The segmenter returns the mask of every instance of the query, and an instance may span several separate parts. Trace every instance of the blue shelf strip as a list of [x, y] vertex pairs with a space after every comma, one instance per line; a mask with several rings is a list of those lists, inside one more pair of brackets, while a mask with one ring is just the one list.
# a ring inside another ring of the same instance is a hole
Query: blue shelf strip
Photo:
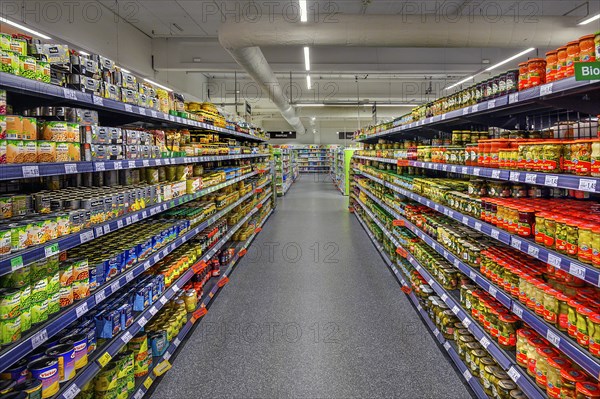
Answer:
[[[600, 178], [562, 174], [555, 174], [516, 170], [512, 170], [447, 164], [416, 161], [411, 161], [407, 161], [409, 166], [427, 169], [495, 179], [549, 187], [554, 187], [596, 193], [600, 193]], [[355, 158], [392, 164], [397, 164], [397, 160], [388, 158], [370, 157], [354, 155]]]
[[258, 172], [254, 171], [252, 172], [213, 186], [207, 188], [192, 194], [187, 194], [172, 200], [161, 203], [139, 211], [129, 213], [106, 223], [96, 225], [91, 228], [74, 234], [68, 235], [41, 245], [32, 247], [9, 255], [0, 259], [0, 275], [7, 274], [19, 269], [24, 266], [33, 262], [53, 255], [59, 252], [70, 249], [114, 231], [151, 217], [155, 215], [219, 190], [225, 187], [258, 174]]
[[[129, 328], [110, 341], [107, 346], [100, 351], [82, 372], [62, 387], [56, 398], [59, 399], [74, 399], [84, 386], [103, 368], [99, 361], [106, 353], [112, 358], [119, 352], [121, 348], [127, 344], [169, 300], [173, 298], [178, 291], [190, 280], [195, 273], [191, 267], [151, 306], [141, 314]], [[204, 255], [201, 260], [208, 261], [233, 235], [251, 216], [257, 212], [259, 208], [254, 207], [251, 211], [222, 237], [213, 248]], [[269, 199], [268, 195], [261, 203]]]
[[[473, 377], [469, 369], [465, 364], [449, 341], [446, 340], [434, 324], [427, 313], [420, 304], [413, 291], [408, 296], [425, 322], [428, 327], [433, 333], [437, 340], [447, 352], [452, 360], [475, 394], [478, 399], [487, 399], [488, 397], [485, 393], [478, 379]], [[405, 280], [402, 274], [389, 258], [383, 249], [369, 230], [360, 216], [355, 213], [358, 220], [387, 265], [392, 271], [400, 283], [404, 286], [412, 288]]]
[[[423, 268], [417, 260], [412, 255], [408, 254], [406, 259], [421, 275], [427, 282], [432, 289], [436, 292], [462, 323], [498, 363], [508, 373], [511, 378], [529, 398], [533, 399], [538, 398], [542, 399], [547, 396], [539, 390], [535, 383], [530, 380], [526, 375], [521, 372], [519, 367], [493, 340], [489, 335], [478, 323], [474, 321], [469, 313], [463, 309], [461, 304], [452, 297], [429, 273], [427, 269]], [[390, 232], [382, 229], [389, 238], [393, 235]], [[359, 201], [356, 202], [364, 209], [368, 208]]]
[[[32, 333], [25, 339], [11, 346], [0, 354], [0, 371], [4, 370], [22, 358], [62, 330], [66, 326], [83, 316], [118, 290], [161, 260], [170, 253], [228, 213], [238, 205], [253, 195], [254, 190], [242, 198], [202, 223], [144, 261], [132, 266], [130, 270], [107, 283], [96, 291], [88, 298], [64, 310], [62, 314], [46, 323]], [[260, 187], [267, 186], [271, 182], [267, 182]]]
[[367, 190], [359, 187], [365, 193], [398, 220], [404, 220], [405, 226], [453, 265], [477, 285], [499, 301], [502, 305], [511, 310], [513, 314], [525, 322], [540, 335], [547, 338], [553, 345], [571, 359], [592, 376], [600, 376], [600, 362], [586, 350], [582, 348], [570, 338], [555, 327], [547, 323], [524, 305], [507, 294], [503, 290], [492, 283], [479, 272], [461, 261], [459, 257], [447, 250], [438, 242], [394, 210], [382, 202]]
[[600, 286], [600, 271], [592, 267], [577, 260], [546, 248], [531, 241], [497, 228], [478, 219], [463, 214], [457, 211], [442, 205], [390, 183], [384, 181], [364, 172], [359, 172], [364, 176], [385, 186], [409, 198], [441, 213], [463, 224], [518, 250], [566, 272], [587, 282], [595, 286]]
[[[172, 341], [162, 357], [157, 360], [154, 364], [159, 364], [164, 361], [169, 361], [192, 329], [195, 323], [188, 319], [188, 322], [184, 325], [176, 338]], [[150, 386], [159, 378], [151, 371], [144, 381], [144, 383], [139, 385], [137, 389], [130, 397], [132, 399], [141, 399], [149, 390], [146, 386]], [[222, 274], [222, 278], [228, 277], [236, 266], [239, 260], [239, 252], [243, 249], [247, 249], [258, 233], [253, 233], [238, 250], [235, 256], [230, 262], [229, 266], [226, 271]], [[209, 292], [208, 294], [205, 294], [197, 309], [208, 306], [221, 287], [220, 288], [216, 283]], [[273, 211], [271, 210], [268, 215], [264, 218], [259, 227], [263, 226], [271, 215]], [[145, 382], [151, 380], [147, 383]]]
[[576, 81], [575, 77], [572, 77], [549, 83], [506, 95], [470, 106], [448, 112], [444, 114], [426, 118], [416, 122], [400, 126], [361, 138], [355, 141], [361, 142], [370, 141], [382, 137], [400, 133], [407, 131], [414, 131], [430, 125], [442, 125], [448, 122], [460, 120], [468, 117], [488, 115], [498, 111], [502, 111], [508, 109], [521, 107], [526, 104], [541, 100], [550, 95], [555, 96], [565, 95], [569, 92], [579, 90], [583, 88], [596, 89], [598, 86], [598, 81]]
[[268, 140], [256, 136], [195, 121], [175, 116], [158, 111], [101, 97], [91, 94], [29, 79], [0, 71], [0, 88], [35, 96], [46, 97], [78, 105], [86, 106], [92, 108], [106, 111], [117, 112], [131, 116], [139, 117], [145, 120], [184, 126], [190, 128], [204, 129], [236, 137], [242, 139], [263, 142]]

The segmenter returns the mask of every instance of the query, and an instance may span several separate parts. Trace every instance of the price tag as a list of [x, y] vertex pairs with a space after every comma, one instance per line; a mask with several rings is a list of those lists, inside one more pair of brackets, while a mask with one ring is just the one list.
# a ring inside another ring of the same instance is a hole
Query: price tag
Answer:
[[170, 352], [166, 352], [163, 356], [163, 357], [165, 360], [169, 360], [171, 356], [171, 353]]
[[118, 281], [116, 281], [110, 285], [111, 293], [113, 293], [117, 292], [120, 288], [120, 282]]
[[451, 346], [449, 342], [447, 341], [446, 341], [443, 346], [447, 352], [449, 350]]
[[138, 111], [140, 115], [146, 116], [146, 111], [144, 107], [139, 107]]
[[491, 236], [496, 239], [500, 238], [499, 237], [499, 232], [500, 234], [499, 230], [493, 229], [491, 229]]
[[123, 227], [123, 222], [122, 220], [118, 220], [117, 223], [117, 228], [119, 229]]
[[494, 286], [490, 286], [488, 291], [491, 296], [495, 298], [496, 298], [497, 294], [497, 290]]
[[104, 235], [104, 231], [103, 226], [100, 226], [95, 228], [95, 233], [96, 237], [100, 237], [100, 236]]
[[513, 303], [512, 306], [512, 311], [517, 317], [522, 318], [523, 314], [523, 308], [518, 305], [515, 303]]
[[74, 174], [78, 173], [77, 164], [65, 164], [64, 166], [66, 175], [67, 174]]
[[500, 178], [500, 170], [493, 170], [492, 169], [491, 178], [498, 179]]
[[473, 175], [479, 176], [480, 174], [480, 168], [474, 168], [473, 171]]
[[496, 104], [495, 100], [489, 100], [487, 104], [487, 109], [491, 109], [495, 108]]
[[448, 298], [447, 294], [444, 293], [441, 297], [442, 301], [443, 301], [445, 302]]
[[459, 309], [456, 305], [454, 306], [453, 306], [451, 310], [452, 310], [452, 312], [456, 315], [458, 315], [459, 311]]
[[469, 328], [472, 323], [470, 319], [466, 318], [462, 321], [462, 324], [466, 327], [464, 328]]
[[579, 278], [583, 280], [585, 279], [586, 271], [584, 267], [571, 263], [570, 262], [569, 273], [570, 274]]
[[120, 339], [124, 342], [122, 343], [126, 344], [133, 338], [132, 334], [128, 331], [126, 331], [121, 335]]
[[440, 333], [438, 329], [436, 327], [433, 332], [436, 337], [438, 337]]
[[441, 119], [442, 121], [446, 119], [446, 114], [442, 114], [441, 117]]
[[125, 111], [128, 112], [133, 112], [133, 110], [132, 105], [128, 104], [124, 104]]
[[88, 309], [87, 302], [85, 302], [80, 305], [76, 307], [76, 314], [77, 318], [79, 318], [83, 315], [88, 312]]
[[555, 346], [555, 347], [560, 348], [560, 337], [550, 330], [548, 330], [546, 334], [546, 339]]
[[43, 329], [31, 337], [31, 342], [33, 349], [35, 349], [48, 340], [48, 336], [47, 331], [46, 329]]
[[511, 379], [515, 382], [516, 382], [520, 379], [521, 375], [519, 371], [514, 367], [516, 366], [511, 366], [507, 372], [507, 373]]
[[552, 254], [548, 254], [548, 259], [547, 263], [555, 267], [559, 268], [561, 263], [561, 258], [557, 256]]
[[144, 392], [142, 390], [138, 390], [135, 394], [133, 398], [136, 399], [142, 399], [143, 395], [144, 397]]
[[484, 336], [485, 337], [482, 337], [480, 341], [479, 341], [482, 346], [486, 349], [489, 347], [490, 343], [489, 339], [488, 338]]
[[30, 178], [39, 177], [39, 170], [38, 166], [34, 165], [28, 165], [26, 166], [22, 166], [22, 174], [23, 178]]
[[149, 377], [143, 382], [143, 386], [148, 390], [153, 383], [153, 379], [150, 377]]
[[[527, 173], [525, 179], [525, 183], [532, 184], [537, 184], [537, 175], [535, 174]], [[511, 174], [513, 173], [512, 171]]]
[[63, 88], [63, 93], [65, 98], [67, 99], [76, 101], [77, 100], [77, 96], [74, 90], [66, 89], [68, 88]]
[[95, 294], [95, 298], [96, 304], [97, 304], [105, 300], [105, 292], [103, 289]]
[[80, 242], [81, 244], [85, 243], [94, 239], [94, 232], [90, 230], [80, 234], [79, 236], [80, 238]]
[[472, 376], [472, 375], [468, 369], [463, 372], [463, 376], [467, 382], [471, 380]]
[[558, 181], [558, 176], [550, 175], [546, 175], [545, 178], [544, 185], [547, 186], [553, 187], [557, 187]]
[[539, 255], [539, 250], [538, 248], [531, 245], [528, 245], [527, 253], [532, 256], [537, 258]]
[[103, 234], [107, 234], [111, 232], [110, 226], [111, 225], [107, 224], [102, 227], [103, 230]]
[[154, 118], [157, 118], [157, 112], [154, 110], [149, 111], [151, 112], [151, 116]]
[[472, 111], [473, 113], [478, 112], [478, 104], [472, 106]]
[[150, 165], [149, 160], [143, 160], [142, 163], [143, 167], [148, 167]]
[[520, 240], [513, 237], [511, 240], [511, 246], [516, 249], [519, 250], [521, 249], [521, 246], [522, 242]]
[[518, 93], [513, 93], [509, 94], [509, 98], [508, 100], [509, 104], [514, 104], [512, 103], [518, 102], [519, 98], [519, 93], [517, 92]]
[[125, 277], [126, 277], [126, 283], [128, 283], [133, 280], [134, 276], [133, 277], [133, 272], [129, 272], [131, 273], [127, 273]]
[[181, 342], [181, 341], [178, 337], [174, 339], [173, 344], [176, 347], [178, 347]]
[[596, 190], [596, 180], [588, 179], [583, 179], [583, 178], [579, 180], [579, 190], [586, 191], [595, 192]]
[[144, 327], [147, 323], [147, 319], [143, 316], [138, 320], [138, 323], [140, 327]]
[[548, 84], [541, 85], [540, 88], [540, 96], [544, 96], [547, 95], [552, 94], [553, 84], [554, 83], [546, 83]]
[[51, 256], [55, 255], [59, 253], [59, 245], [58, 243], [54, 243], [54, 244], [48, 246], [44, 248], [45, 256], [47, 258]]
[[469, 276], [471, 280], [475, 281], [477, 277], [476, 273], [473, 271], [469, 271]]
[[22, 256], [18, 256], [10, 259], [12, 260], [10, 261], [11, 265], [11, 270], [14, 271], [23, 267], [23, 260]]
[[463, 108], [462, 113], [462, 115], [468, 115], [469, 111], [469, 107], [465, 107], [467, 108]]
[[476, 222], [474, 223], [474, 227], [477, 231], [481, 231], [482, 227], [482, 224], [480, 222]]
[[107, 352], [106, 352], [98, 359], [98, 363], [102, 366], [100, 367], [105, 367], [109, 362], [112, 358], [112, 356]]
[[165, 305], [167, 302], [167, 298], [165, 296], [161, 296], [159, 300], [159, 302], [163, 305]]
[[103, 162], [95, 162], [94, 166], [94, 170], [98, 172], [99, 171], [105, 171], [105, 163]]
[[454, 214], [452, 210], [447, 210], [447, 215], [452, 218], [454, 217]]
[[152, 306], [151, 308], [150, 306], [149, 312], [153, 317], [158, 311], [156, 307]]
[[115, 170], [121, 170], [122, 168], [122, 163], [119, 161], [115, 162], [114, 162], [113, 166]]
[[103, 98], [95, 95], [92, 95], [93, 104], [99, 106], [104, 106]]
[[72, 384], [67, 390], [63, 392], [62, 396], [66, 399], [74, 399], [81, 391], [79, 387], [75, 384]]

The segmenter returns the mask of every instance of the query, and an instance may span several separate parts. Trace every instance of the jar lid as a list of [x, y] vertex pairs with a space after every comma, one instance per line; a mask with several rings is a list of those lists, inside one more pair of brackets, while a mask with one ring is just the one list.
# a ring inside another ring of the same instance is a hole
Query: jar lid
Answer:
[[574, 382], [584, 382], [588, 378], [586, 374], [577, 370], [568, 368], [566, 368], [561, 370], [561, 377], [569, 381]]
[[587, 397], [593, 397], [591, 398], [600, 397], [600, 389], [597, 384], [592, 383], [588, 382], [577, 382], [576, 385], [576, 390], [578, 394], [582, 394]]
[[558, 50], [553, 50], [551, 51], [550, 51], [545, 54], [546, 56], [554, 54], [557, 54]]
[[557, 356], [552, 356], [548, 357], [548, 365], [549, 365], [554, 368], [557, 368], [561, 369], [566, 368], [570, 368], [572, 364], [573, 363], [569, 360], [564, 358], [565, 357]]
[[579, 45], [579, 41], [578, 40], [576, 41], [571, 41], [567, 43], [567, 47], [577, 45]]
[[541, 356], [545, 358], [556, 356], [557, 356], [561, 353], [559, 351], [553, 348], [547, 347], [538, 347], [540, 348], [536, 348], [536, 353]]
[[517, 335], [520, 337], [529, 338], [533, 336], [534, 336], [534, 332], [531, 330], [523, 328], [524, 329], [520, 329], [517, 331]]
[[505, 380], [500, 380], [498, 383], [499, 386], [505, 390], [512, 391], [512, 390], [517, 388], [517, 386], [512, 380], [508, 379], [503, 379]]
[[595, 38], [595, 34], [588, 34], [590, 35], [586, 35], [579, 38], [579, 41], [584, 40], [594, 39]]
[[585, 316], [589, 316], [594, 313], [591, 309], [584, 305], [580, 306], [579, 305], [576, 309], [577, 313], [581, 314]]
[[547, 346], [545, 342], [540, 338], [536, 337], [533, 337], [528, 339], [528, 344], [537, 348], [540, 347]]
[[514, 323], [518, 322], [519, 319], [517, 317], [510, 314], [501, 314], [499, 318], [500, 321], [506, 323]]

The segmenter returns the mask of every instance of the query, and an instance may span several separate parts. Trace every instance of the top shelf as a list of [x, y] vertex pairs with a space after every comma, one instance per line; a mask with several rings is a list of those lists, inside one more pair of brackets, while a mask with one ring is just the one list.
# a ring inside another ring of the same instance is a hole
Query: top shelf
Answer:
[[[574, 77], [571, 77], [510, 94], [435, 116], [427, 118], [370, 135], [361, 137], [355, 141], [369, 143], [385, 137], [403, 133], [415, 132], [421, 129], [442, 129], [467, 123], [493, 124], [494, 119], [516, 114], [529, 113], [538, 113], [561, 109], [566, 110], [571, 109], [594, 115], [598, 113], [597, 100], [600, 95], [600, 81], [596, 80], [590, 81], [576, 81]], [[581, 94], [592, 95], [593, 98], [582, 98]]]
[[239, 139], [265, 143], [267, 139], [245, 133], [219, 127], [171, 115], [158, 111], [101, 97], [88, 93], [37, 81], [6, 73], [0, 71], [0, 89], [30, 97], [35, 97], [78, 106], [82, 106], [100, 111], [127, 117], [133, 120], [141, 120], [151, 123], [159, 123], [169, 127], [184, 127], [208, 130]]

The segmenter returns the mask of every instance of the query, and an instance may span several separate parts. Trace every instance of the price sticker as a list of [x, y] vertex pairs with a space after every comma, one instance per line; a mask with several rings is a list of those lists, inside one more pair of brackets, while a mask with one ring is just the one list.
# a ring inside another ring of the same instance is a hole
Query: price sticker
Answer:
[[98, 363], [102, 366], [100, 367], [104, 367], [112, 360], [112, 356], [107, 352], [106, 352], [98, 359]]
[[99, 171], [105, 171], [105, 163], [103, 162], [98, 162], [94, 163], [94, 170], [98, 172]]
[[103, 98], [95, 95], [92, 95], [93, 104], [99, 106], [104, 106]]
[[35, 349], [48, 340], [48, 336], [47, 331], [46, 329], [43, 329], [31, 337], [31, 342], [33, 349]]
[[448, 214], [449, 217], [453, 218], [454, 216], [454, 212], [452, 210], [448, 210], [447, 214]]
[[79, 387], [75, 384], [72, 384], [68, 389], [63, 392], [62, 396], [66, 399], [74, 399], [81, 391]]
[[469, 113], [469, 107], [465, 107], [467, 108], [463, 108], [462, 113], [462, 115], [468, 115]]
[[466, 327], [464, 328], [469, 328], [472, 323], [470, 319], [466, 318], [462, 321], [462, 324]]
[[539, 255], [539, 250], [537, 247], [530, 245], [528, 245], [527, 253], [532, 256], [537, 258]]
[[95, 294], [95, 300], [96, 304], [97, 304], [105, 300], [106, 296], [105, 297], [105, 292], [103, 289]]
[[561, 258], [553, 254], [548, 254], [548, 259], [547, 263], [555, 267], [559, 268], [561, 263]]
[[544, 185], [547, 186], [553, 187], [557, 187], [558, 181], [558, 176], [551, 175], [547, 175], [546, 177], [545, 175]]
[[106, 234], [110, 233], [111, 231], [110, 225], [108, 224], [107, 224], [103, 226], [103, 233]]
[[507, 373], [511, 379], [515, 382], [518, 382], [521, 376], [521, 373], [514, 367], [516, 366], [511, 366], [508, 371]]
[[120, 339], [124, 342], [122, 343], [126, 344], [133, 338], [132, 334], [128, 331], [126, 331], [121, 335]]
[[143, 386], [148, 390], [153, 383], [153, 379], [150, 377], [149, 377], [143, 382]]
[[170, 359], [171, 355], [171, 353], [170, 352], [166, 352], [163, 356], [164, 359], [168, 361]]
[[497, 292], [497, 290], [494, 286], [490, 286], [488, 291], [491, 296], [495, 298], [496, 298], [498, 290]]
[[122, 220], [118, 220], [117, 223], [117, 228], [119, 229], [123, 227], [123, 222]]
[[560, 348], [560, 337], [550, 330], [548, 330], [546, 334], [546, 339], [555, 346], [555, 347]]
[[176, 347], [180, 345], [179, 344], [181, 343], [181, 341], [178, 337], [173, 341], [173, 345]]
[[474, 223], [474, 227], [477, 231], [481, 231], [482, 227], [482, 224], [480, 222], [476, 222]]
[[478, 176], [480, 176], [480, 172], [481, 172], [480, 168], [474, 168], [473, 171], [473, 175]]
[[[525, 183], [532, 184], [537, 184], [537, 175], [535, 174], [527, 173], [525, 177]], [[512, 171], [511, 174], [513, 173]]]
[[138, 110], [139, 114], [145, 116], [146, 116], [146, 111], [144, 107], [139, 107]]
[[87, 302], [85, 302], [80, 305], [76, 307], [76, 314], [77, 318], [79, 318], [83, 315], [88, 312], [88, 309]]
[[64, 166], [66, 175], [67, 174], [74, 174], [78, 173], [77, 164], [65, 164]]
[[441, 119], [442, 121], [446, 119], [446, 114], [442, 114], [441, 117]]
[[446, 341], [443, 346], [446, 351], [450, 351], [449, 350], [451, 346], [449, 342], [447, 341]]
[[496, 104], [496, 101], [494, 100], [489, 100], [487, 104], [487, 109], [491, 109], [495, 108]]
[[509, 94], [509, 98], [508, 100], [509, 104], [512, 104], [519, 101], [519, 93], [517, 92], [518, 93], [513, 93]]
[[513, 303], [512, 306], [512, 311], [517, 317], [522, 318], [523, 314], [523, 308], [518, 305], [515, 303]]
[[143, 395], [144, 397], [144, 392], [142, 390], [138, 390], [133, 397], [135, 399], [142, 399]]
[[100, 236], [104, 235], [104, 231], [103, 226], [100, 226], [95, 228], [95, 233], [96, 237], [100, 237]]
[[140, 327], [144, 327], [147, 323], [147, 319], [143, 316], [138, 320], [138, 324]]
[[117, 292], [120, 288], [120, 282], [118, 281], [116, 281], [110, 285], [111, 293], [113, 293]]
[[434, 331], [433, 331], [435, 336], [438, 337], [440, 333], [438, 329], [436, 328], [435, 327]]
[[486, 350], [488, 348], [491, 342], [490, 342], [488, 338], [484, 336], [484, 337], [481, 338], [479, 342]]
[[500, 238], [499, 237], [499, 233], [500, 234], [499, 230], [495, 229], [491, 229], [491, 236], [496, 239]]
[[452, 312], [456, 315], [458, 315], [459, 311], [459, 309], [456, 305], [454, 306], [453, 306], [451, 310], [452, 310]]
[[94, 239], [94, 232], [90, 230], [80, 234], [79, 236], [81, 245], [82, 244], [85, 243]]
[[11, 270], [14, 271], [23, 267], [23, 260], [22, 256], [18, 256], [10, 259], [12, 260], [10, 261], [11, 265]]
[[467, 382], [471, 380], [472, 379], [472, 375], [470, 371], [468, 369], [463, 372], [463, 376]]
[[151, 112], [151, 116], [154, 118], [157, 118], [157, 112], [154, 110], [149, 111]]
[[476, 273], [473, 271], [469, 271], [469, 276], [471, 280], [475, 281], [477, 277]]
[[595, 192], [596, 190], [596, 180], [588, 179], [583, 179], [583, 178], [579, 180], [579, 190], [584, 191]]
[[128, 168], [131, 169], [136, 168], [136, 164], [135, 161], [128, 161]]
[[446, 301], [448, 299], [448, 295], [444, 293], [441, 297], [442, 301]]
[[468, 225], [468, 217], [464, 216], [462, 218], [462, 223], [466, 225], [467, 223]]
[[153, 307], [150, 307], [149, 312], [153, 317], [158, 311], [156, 307], [155, 306], [151, 306]]
[[159, 302], [163, 305], [165, 305], [167, 302], [167, 298], [165, 296], [161, 296], [159, 300]]
[[66, 99], [72, 100], [76, 101], [77, 99], [76, 91], [65, 88], [63, 88], [63, 94]]
[[442, 165], [442, 169], [443, 171], [447, 171], [448, 169], [448, 165], [444, 165], [446, 164]]
[[114, 162], [113, 166], [115, 170], [120, 170], [122, 169], [122, 165], [120, 161], [116, 162]]
[[143, 167], [148, 167], [150, 165], [149, 160], [143, 160], [142, 163]]
[[491, 178], [498, 179], [500, 178], [500, 170], [493, 170], [492, 169]]
[[39, 177], [39, 170], [38, 166], [34, 165], [28, 165], [26, 166], [22, 166], [22, 174], [23, 178], [30, 178]]
[[519, 250], [521, 249], [521, 246], [522, 242], [520, 240], [513, 237], [511, 240], [511, 246], [516, 249]]
[[518, 182], [520, 177], [520, 172], [517, 172], [511, 171], [509, 176], [509, 180]]
[[478, 112], [478, 104], [472, 106], [472, 111], [473, 113]]
[[569, 270], [569, 274], [570, 274], [584, 280], [586, 275], [586, 270], [584, 267], [571, 263], [570, 262]]
[[133, 112], [133, 110], [132, 105], [128, 104], [124, 104], [125, 111], [128, 112]]
[[553, 83], [546, 83], [548, 84], [541, 85], [540, 88], [540, 96], [544, 96], [547, 95], [552, 94], [553, 87]]
[[134, 277], [133, 274], [133, 272], [129, 272], [131, 273], [127, 273], [125, 277], [126, 277], [126, 282], [128, 283], [132, 281]]
[[51, 256], [53, 256], [59, 253], [59, 245], [58, 243], [54, 243], [54, 244], [48, 246], [44, 248], [45, 256], [47, 258]]

